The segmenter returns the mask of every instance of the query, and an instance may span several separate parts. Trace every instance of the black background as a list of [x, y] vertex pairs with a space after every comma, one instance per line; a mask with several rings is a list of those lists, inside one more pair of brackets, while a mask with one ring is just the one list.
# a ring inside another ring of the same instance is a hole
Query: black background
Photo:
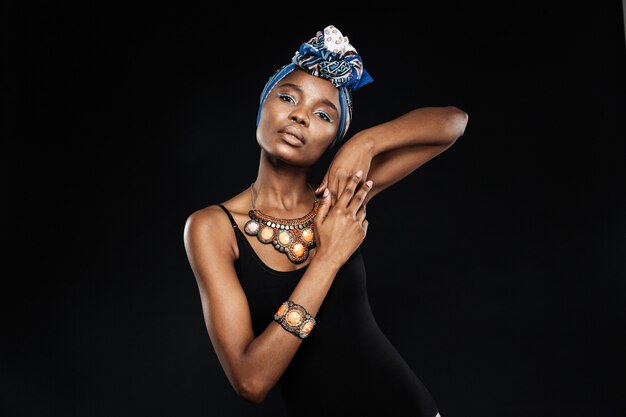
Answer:
[[356, 92], [352, 132], [398, 116], [415, 107], [455, 105], [469, 114], [467, 129], [454, 146], [372, 200], [368, 206], [369, 232], [362, 249], [366, 257], [370, 303], [382, 329], [435, 397], [443, 416], [626, 416], [624, 349], [626, 275], [625, 54], [623, 15], [620, 2], [595, 2], [582, 6], [508, 4], [489, 9], [413, 4], [414, 12], [388, 2], [368, 9], [364, 4], [266, 4], [266, 10], [254, 11], [232, 2], [230, 10], [174, 4], [163, 8], [112, 3], [32, 6], [5, 1], [2, 16], [2, 202], [0, 408], [1, 416], [280, 416], [284, 412], [275, 391], [262, 406], [245, 403], [229, 386], [204, 327], [198, 290], [183, 247], [183, 225], [190, 212], [237, 195], [257, 177], [259, 150], [254, 134], [258, 97], [268, 76], [289, 60], [299, 45], [328, 24], [336, 25], [358, 50], [375, 82]]

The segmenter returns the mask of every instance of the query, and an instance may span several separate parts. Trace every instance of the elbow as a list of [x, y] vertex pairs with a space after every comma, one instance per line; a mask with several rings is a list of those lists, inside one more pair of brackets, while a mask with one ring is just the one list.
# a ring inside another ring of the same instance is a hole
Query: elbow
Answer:
[[259, 404], [263, 403], [268, 393], [257, 384], [250, 380], [241, 382], [237, 386], [236, 391], [239, 396], [243, 398], [250, 403]]
[[446, 107], [450, 110], [450, 114], [446, 122], [446, 126], [447, 136], [449, 138], [450, 144], [454, 143], [458, 138], [464, 134], [468, 121], [468, 114], [462, 110], [457, 107], [453, 106]]

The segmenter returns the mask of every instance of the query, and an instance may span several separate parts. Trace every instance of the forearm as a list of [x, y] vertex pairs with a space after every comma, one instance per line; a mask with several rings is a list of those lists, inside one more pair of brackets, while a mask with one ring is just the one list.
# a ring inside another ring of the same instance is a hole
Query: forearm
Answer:
[[[242, 360], [241, 368], [245, 374], [242, 378], [247, 381], [245, 392], [247, 399], [256, 403], [262, 402], [270, 390], [278, 381], [293, 358], [300, 345], [306, 341], [287, 331], [278, 323], [273, 321], [273, 317], [268, 317], [269, 324], [267, 328], [248, 345]], [[340, 266], [328, 262], [323, 257], [315, 256], [290, 296], [289, 299], [303, 306], [309, 314], [315, 317], [326, 296]], [[280, 307], [280, 303], [276, 305], [276, 311]], [[315, 327], [311, 332], [315, 332]]]
[[369, 148], [372, 157], [385, 152], [416, 145], [445, 145], [453, 142], [463, 134], [468, 118], [466, 113], [454, 106], [444, 107], [424, 107], [413, 110], [395, 119], [363, 130], [354, 135], [350, 140], [360, 141], [365, 146]]

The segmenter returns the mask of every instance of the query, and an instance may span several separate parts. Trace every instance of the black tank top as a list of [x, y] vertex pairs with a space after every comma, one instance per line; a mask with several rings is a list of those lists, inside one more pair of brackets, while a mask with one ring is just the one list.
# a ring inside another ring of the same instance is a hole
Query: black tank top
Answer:
[[[438, 408], [431, 394], [380, 329], [371, 311], [366, 288], [366, 272], [362, 252], [359, 247], [339, 270], [315, 317], [317, 324], [308, 337], [304, 339], [286, 370], [277, 383], [289, 416], [300, 417], [382, 415], [390, 416], [433, 417], [438, 413]], [[235, 269], [248, 300], [255, 337], [261, 334], [273, 321], [273, 316], [282, 302], [287, 300], [310, 264], [292, 271], [278, 271], [265, 264], [259, 257], [231, 214], [223, 205], [219, 204], [228, 216], [234, 230], [239, 249], [239, 258], [235, 263]]]

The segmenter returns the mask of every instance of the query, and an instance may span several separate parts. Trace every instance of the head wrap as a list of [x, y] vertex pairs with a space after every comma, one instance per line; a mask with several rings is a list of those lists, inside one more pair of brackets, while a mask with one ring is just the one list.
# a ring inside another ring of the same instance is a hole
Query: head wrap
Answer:
[[283, 78], [297, 68], [301, 69], [312, 75], [327, 79], [339, 90], [340, 112], [340, 117], [337, 135], [330, 146], [331, 149], [336, 142], [344, 137], [348, 129], [352, 116], [352, 92], [374, 80], [363, 67], [363, 63], [355, 48], [349, 43], [349, 39], [333, 26], [329, 25], [322, 31], [318, 31], [315, 37], [302, 44], [293, 57], [291, 62], [277, 70], [268, 80], [261, 94], [260, 105], [257, 116], [257, 127], [260, 121], [261, 110], [268, 95], [274, 86]]

